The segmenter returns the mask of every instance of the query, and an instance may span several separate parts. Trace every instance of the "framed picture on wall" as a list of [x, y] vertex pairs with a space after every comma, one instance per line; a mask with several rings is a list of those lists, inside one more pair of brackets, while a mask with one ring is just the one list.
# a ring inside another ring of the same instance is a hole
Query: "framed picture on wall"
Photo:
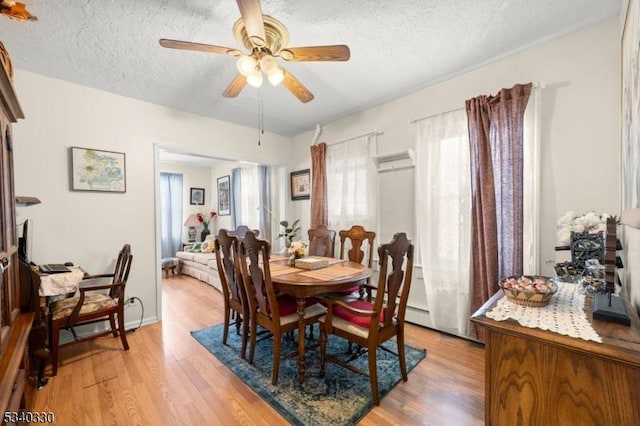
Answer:
[[88, 191], [126, 193], [126, 178], [125, 153], [75, 147], [70, 148], [71, 171], [70, 175], [71, 179], [71, 190], [76, 191]]
[[190, 204], [193, 205], [204, 205], [205, 199], [205, 192], [204, 188], [190, 188]]
[[291, 185], [291, 200], [303, 200], [310, 199], [310, 169], [304, 169], [306, 170], [301, 170], [290, 173]]
[[222, 216], [226, 215], [230, 215], [230, 177], [231, 176], [228, 175], [217, 178], [218, 204], [218, 214]]

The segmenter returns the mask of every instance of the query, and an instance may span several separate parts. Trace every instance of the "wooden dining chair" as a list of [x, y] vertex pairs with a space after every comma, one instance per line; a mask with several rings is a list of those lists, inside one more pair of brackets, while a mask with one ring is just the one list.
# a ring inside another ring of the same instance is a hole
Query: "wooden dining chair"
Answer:
[[[361, 264], [366, 260], [366, 266], [371, 269], [372, 268], [374, 244], [376, 233], [372, 231], [366, 231], [361, 225], [354, 225], [348, 230], [340, 230], [338, 234], [340, 239], [340, 259], [345, 259], [345, 249], [349, 248], [346, 252], [346, 259]], [[358, 291], [360, 299], [364, 298], [365, 292], [367, 295], [367, 300], [371, 302], [371, 295], [370, 278], [367, 279], [355, 286], [339, 293], [348, 295]], [[367, 251], [363, 251], [363, 245], [366, 241]]]
[[[287, 295], [276, 295], [270, 274], [269, 259], [270, 246], [267, 241], [258, 239], [253, 233], [247, 233], [244, 240], [240, 242], [237, 259], [241, 267], [243, 280], [246, 286], [249, 304], [250, 330], [250, 338], [249, 363], [253, 363], [258, 325], [270, 331], [273, 335], [273, 351], [272, 384], [277, 386], [281, 356], [281, 342], [284, 334], [298, 329], [298, 322], [297, 303], [295, 298]], [[313, 324], [324, 314], [325, 308], [319, 303], [310, 303], [305, 309], [304, 318], [305, 324]], [[285, 355], [286, 358], [296, 356], [297, 352]], [[305, 339], [303, 335], [297, 338]]]
[[[119, 335], [125, 351], [129, 349], [124, 323], [125, 288], [128, 278], [132, 260], [130, 244], [125, 244], [118, 254], [113, 274], [86, 275], [81, 282], [77, 293], [73, 297], [53, 302], [49, 307], [49, 337], [52, 365], [52, 376], [57, 376], [59, 349], [66, 346], [82, 342], [111, 333], [115, 338]], [[110, 329], [83, 337], [79, 337], [75, 331], [75, 327], [96, 323], [109, 320]], [[67, 329], [72, 333], [74, 340], [60, 345], [59, 337], [61, 329]], [[111, 283], [86, 285], [84, 283], [111, 278]]]
[[[368, 370], [373, 400], [377, 406], [380, 402], [377, 379], [377, 348], [390, 351], [380, 344], [396, 337], [400, 369], [403, 381], [407, 382], [407, 374], [404, 341], [404, 326], [405, 314], [412, 276], [413, 254], [413, 246], [404, 233], [396, 233], [390, 243], [381, 245], [378, 249], [380, 270], [377, 295], [375, 301], [354, 300], [347, 303], [337, 300], [330, 300], [327, 304], [327, 314], [320, 319], [321, 327], [320, 344], [321, 374], [323, 374], [326, 361], [333, 362], [358, 373], [368, 375], [349, 363], [364, 353], [368, 353]], [[327, 338], [331, 333], [361, 347], [345, 361], [326, 354]]]
[[223, 292], [224, 310], [223, 344], [227, 345], [228, 334], [230, 325], [235, 325], [236, 333], [240, 336], [240, 327], [242, 326], [242, 336], [240, 353], [242, 358], [245, 359], [246, 348], [248, 340], [249, 326], [249, 307], [247, 299], [246, 292], [239, 266], [235, 258], [238, 251], [239, 238], [225, 229], [221, 229], [215, 239], [215, 254], [218, 272]]
[[319, 225], [316, 227], [308, 230], [309, 246], [309, 256], [320, 256], [333, 258], [335, 251], [335, 243], [336, 231], [328, 229], [327, 225]]

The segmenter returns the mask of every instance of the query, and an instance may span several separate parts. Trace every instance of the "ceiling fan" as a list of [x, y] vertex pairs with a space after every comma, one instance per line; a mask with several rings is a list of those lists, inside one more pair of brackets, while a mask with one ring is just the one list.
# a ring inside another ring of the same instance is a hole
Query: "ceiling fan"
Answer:
[[306, 103], [314, 99], [314, 95], [298, 80], [288, 71], [278, 65], [277, 58], [287, 61], [347, 61], [350, 57], [349, 46], [341, 45], [294, 47], [286, 47], [289, 40], [289, 34], [285, 26], [277, 20], [269, 16], [262, 14], [260, 0], [236, 0], [242, 17], [233, 25], [233, 31], [237, 41], [245, 47], [250, 53], [244, 54], [238, 49], [220, 46], [184, 41], [165, 39], [158, 40], [161, 46], [168, 48], [206, 52], [220, 54], [226, 54], [237, 57], [237, 67], [239, 72], [223, 93], [224, 97], [232, 98], [237, 96], [247, 83], [255, 87], [260, 87], [263, 81], [263, 73], [267, 75], [269, 82], [275, 86], [281, 83], [297, 98], [302, 102]]

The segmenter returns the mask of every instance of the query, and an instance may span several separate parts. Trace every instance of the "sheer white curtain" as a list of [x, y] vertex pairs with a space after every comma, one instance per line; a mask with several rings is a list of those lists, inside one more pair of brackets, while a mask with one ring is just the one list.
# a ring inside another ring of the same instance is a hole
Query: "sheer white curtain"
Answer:
[[471, 202], [469, 144], [466, 111], [461, 109], [427, 118], [417, 123], [415, 181], [416, 216], [418, 241], [430, 319], [433, 327], [456, 334], [465, 335], [469, 309], [470, 252], [471, 234], [470, 226]]
[[541, 274], [540, 267], [539, 237], [540, 231], [539, 226], [540, 220], [539, 199], [540, 177], [540, 124], [541, 88], [533, 88], [525, 112], [523, 126], [523, 232], [523, 273], [531, 275]]
[[348, 229], [353, 225], [360, 225], [369, 230], [375, 230], [377, 223], [376, 213], [375, 172], [372, 157], [375, 151], [374, 141], [375, 135], [367, 135], [349, 141], [328, 145], [326, 157], [328, 216], [328, 227], [337, 231], [344, 229]]
[[241, 166], [240, 177], [241, 181], [240, 186], [242, 189], [240, 193], [240, 221], [237, 225], [245, 225], [252, 229], [260, 229], [260, 233], [263, 238], [265, 234], [265, 230], [260, 228], [260, 212], [259, 208], [260, 202], [259, 186], [258, 167], [254, 165]]

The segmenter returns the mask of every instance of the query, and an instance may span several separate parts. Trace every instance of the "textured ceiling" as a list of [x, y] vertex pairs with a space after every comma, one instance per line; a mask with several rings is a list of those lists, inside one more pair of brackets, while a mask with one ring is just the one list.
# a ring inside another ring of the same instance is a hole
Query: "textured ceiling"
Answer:
[[236, 74], [235, 61], [231, 56], [161, 48], [158, 43], [160, 37], [240, 48], [232, 34], [232, 26], [241, 14], [234, 0], [76, 0], [70, 1], [22, 0], [39, 21], [19, 22], [0, 17], [0, 39], [11, 53], [13, 67], [129, 97], [251, 127], [258, 126], [259, 95], [262, 90], [265, 130], [289, 136], [315, 128], [315, 123], [326, 124], [339, 118], [374, 106], [534, 45], [620, 15], [623, 0], [326, 0], [322, 1], [262, 0], [262, 13], [275, 17], [289, 29], [290, 47], [316, 45], [347, 44], [351, 50], [351, 60], [347, 62], [327, 62], [285, 63], [286, 67], [316, 96], [310, 103], [302, 104], [282, 86], [272, 87], [267, 83], [260, 90], [248, 86], [234, 99], [222, 98], [222, 93]]

